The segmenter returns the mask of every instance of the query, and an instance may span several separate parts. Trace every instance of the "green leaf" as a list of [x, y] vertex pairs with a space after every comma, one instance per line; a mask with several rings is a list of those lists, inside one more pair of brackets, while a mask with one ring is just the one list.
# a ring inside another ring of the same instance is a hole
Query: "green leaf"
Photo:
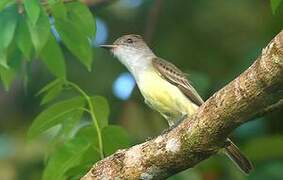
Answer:
[[89, 170], [90, 167], [96, 162], [100, 160], [100, 155], [98, 145], [98, 140], [95, 128], [94, 128], [93, 124], [89, 124], [89, 125], [83, 127], [76, 133], [75, 138], [82, 138], [88, 141], [91, 145], [87, 151], [85, 152], [83, 157], [79, 165], [69, 170], [66, 174], [68, 178], [66, 179], [72, 179], [70, 178], [78, 179]]
[[75, 110], [78, 110], [78, 108], [82, 108], [85, 104], [85, 100], [80, 97], [76, 97], [71, 99], [59, 102], [55, 104], [54, 104], [42, 112], [36, 117], [31, 126], [28, 132], [28, 138], [30, 139], [35, 137], [42, 133], [48, 129], [58, 124], [60, 124], [65, 120], [69, 113]]
[[38, 0], [24, 0], [24, 6], [27, 14], [30, 20], [32, 25], [35, 25], [40, 15], [40, 11], [41, 11], [40, 7], [39, 2]]
[[3, 84], [6, 91], [8, 91], [12, 83], [14, 78], [15, 78], [16, 72], [12, 69], [8, 69], [0, 66], [0, 76]]
[[57, 84], [57, 85], [53, 87], [53, 88], [49, 90], [43, 98], [41, 102], [41, 105], [45, 104], [53, 100], [54, 99], [62, 92], [63, 88], [63, 84]]
[[21, 68], [23, 63], [22, 64], [21, 58], [22, 60], [22, 54], [19, 49], [18, 49], [16, 44], [14, 40], [10, 45], [7, 51], [8, 66], [16, 71], [17, 71]]
[[80, 2], [72, 2], [74, 3], [70, 3], [66, 4], [67, 10], [68, 8], [69, 16], [70, 20], [76, 24], [79, 24], [80, 28], [81, 26], [82, 31], [86, 37], [94, 37], [96, 32], [96, 26], [95, 19], [93, 15], [89, 9], [86, 5]]
[[7, 49], [11, 43], [13, 39], [17, 23], [17, 17], [18, 19], [16, 8], [15, 6], [11, 6], [13, 7], [6, 8], [4, 11], [0, 12], [0, 54], [0, 65], [1, 65], [6, 68], [8, 68], [7, 63]]
[[109, 112], [110, 114], [109, 106], [107, 101], [104, 97], [100, 96], [96, 96], [92, 97], [92, 103], [94, 107], [94, 113], [97, 119], [100, 129], [101, 129], [107, 126], [108, 124]]
[[33, 25], [31, 21], [28, 18], [28, 25], [31, 37], [32, 42], [36, 51], [36, 54], [39, 54], [42, 49], [45, 45], [49, 39], [50, 33], [50, 25], [48, 15], [43, 11], [41, 11], [40, 15], [35, 25]]
[[68, 20], [60, 19], [55, 19], [55, 25], [58, 32], [63, 42], [70, 51], [87, 67], [89, 71], [91, 70], [92, 58], [92, 50], [89, 42], [86, 36], [84, 35], [80, 26], [80, 24], [76, 24]]
[[45, 64], [47, 66], [51, 73], [60, 78], [65, 78], [66, 76], [66, 71], [64, 57], [60, 47], [56, 41], [53, 36], [49, 36], [49, 40], [48, 41], [42, 50], [40, 54], [40, 57]]
[[16, 45], [14, 41], [13, 41], [5, 53], [1, 53], [0, 51], [0, 61], [4, 61], [7, 62], [5, 60], [1, 60], [2, 58], [9, 59], [9, 61], [7, 65], [5, 66], [0, 66], [1, 69], [0, 76], [2, 80], [5, 90], [7, 91], [9, 90], [12, 83], [16, 76], [16, 74], [22, 66], [21, 57], [22, 56], [19, 50], [19, 49], [16, 48]]
[[61, 0], [47, 0], [49, 5], [51, 6], [55, 4], [56, 3], [61, 3], [63, 1]]
[[56, 144], [58, 144], [70, 139], [73, 135], [73, 131], [76, 130], [77, 124], [81, 119], [82, 115], [83, 115], [84, 111], [80, 109], [81, 110], [75, 110], [69, 113], [65, 116], [63, 122], [60, 124], [62, 125], [59, 131], [50, 142], [49, 145], [51, 147], [56, 147]]
[[99, 154], [93, 147], [89, 147], [89, 149], [85, 152], [79, 165], [74, 167], [70, 169], [66, 172], [66, 176], [68, 180], [75, 180], [79, 179], [85, 175], [93, 165], [95, 163], [100, 160], [100, 156]]
[[0, 74], [5, 90], [7, 91], [9, 90], [12, 83], [16, 76], [16, 73], [21, 66], [21, 58], [20, 60], [21, 55], [18, 49], [14, 49], [15, 45], [16, 46], [15, 43], [11, 44], [11, 48], [8, 49], [12, 51], [7, 51], [7, 54], [0, 51], [0, 56], [0, 61], [4, 61], [7, 62], [5, 60], [1, 60], [2, 59], [4, 58], [7, 59], [9, 58], [9, 64], [5, 66], [0, 66]]
[[15, 31], [17, 23], [17, 18], [18, 18], [16, 9], [13, 5], [13, 7], [8, 8], [1, 12], [0, 13], [0, 27], [1, 25], [0, 32], [0, 47], [4, 48], [8, 48], [8, 47], [12, 41]]
[[112, 125], [105, 127], [102, 131], [103, 145], [105, 154], [108, 155], [112, 154], [113, 153], [119, 149], [126, 148], [129, 146], [130, 142], [129, 136], [128, 135], [126, 131], [122, 128], [119, 126]]
[[37, 96], [48, 91], [54, 87], [55, 86], [59, 84], [60, 84], [64, 83], [63, 79], [58, 78], [56, 79], [53, 81], [52, 81], [43, 87], [37, 94]]
[[78, 165], [83, 157], [86, 151], [89, 149], [90, 145], [85, 139], [79, 138], [75, 138], [68, 142], [51, 156], [50, 160], [49, 160], [46, 168], [43, 175], [43, 180], [60, 180], [65, 179], [64, 177], [66, 172], [70, 169]]
[[271, 8], [274, 15], [276, 11], [282, 1], [283, 0], [271, 0], [270, 2], [271, 4]]
[[80, 129], [76, 134], [76, 135], [74, 136], [83, 138], [88, 139], [88, 141], [92, 143], [92, 146], [98, 149], [98, 141], [96, 129], [95, 129], [93, 124], [91, 124], [86, 126], [85, 126]]
[[22, 15], [21, 18], [19, 22], [18, 27], [16, 31], [16, 43], [18, 47], [21, 51], [25, 57], [26, 58], [29, 60], [31, 60], [31, 54], [33, 47], [31, 39], [31, 36], [29, 32], [28, 26], [25, 20], [25, 17], [24, 19]]
[[49, 6], [51, 6], [50, 10], [51, 9], [52, 16], [55, 18], [66, 19], [67, 17], [67, 10], [64, 3], [62, 2], [58, 2], [54, 3], [54, 2]]
[[9, 68], [9, 66], [7, 64], [7, 51], [3, 49], [0, 49], [0, 65], [3, 69], [4, 68], [8, 70]]
[[79, 110], [72, 112], [68, 118], [62, 123], [62, 129], [60, 130], [61, 134], [64, 138], [66, 138], [70, 137], [70, 134], [76, 125], [81, 119], [84, 113], [84, 111], [82, 110]]
[[2, 11], [6, 6], [7, 5], [9, 4], [11, 0], [1, 0], [0, 3], [0, 11]]
[[[91, 168], [96, 161], [92, 163], [89, 162], [85, 163], [83, 163], [83, 162], [79, 164], [79, 165], [69, 169], [66, 173], [66, 177], [68, 177], [65, 179], [72, 180], [77, 180], [82, 178]], [[94, 148], [89, 148], [89, 149], [94, 151], [90, 152], [92, 151], [88, 152], [85, 153], [93, 156], [94, 156], [94, 153], [97, 153], [92, 149]]]

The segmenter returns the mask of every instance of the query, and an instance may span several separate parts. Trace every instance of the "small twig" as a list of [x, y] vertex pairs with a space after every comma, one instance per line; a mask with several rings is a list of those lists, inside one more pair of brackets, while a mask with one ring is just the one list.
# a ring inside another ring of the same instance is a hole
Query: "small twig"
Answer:
[[96, 130], [97, 135], [98, 139], [99, 151], [101, 159], [103, 159], [105, 155], [104, 154], [104, 150], [103, 146], [101, 130], [100, 130], [98, 122], [94, 111], [94, 107], [92, 102], [91, 97], [88, 96], [85, 91], [82, 90], [77, 84], [67, 81], [66, 80], [66, 84], [73, 88], [79, 93], [83, 96], [86, 101], [88, 105], [89, 110], [86, 111], [89, 112], [95, 128]]
[[283, 99], [282, 99], [277, 102], [273, 104], [266, 108], [262, 111], [257, 114], [256, 115], [254, 118], [262, 117], [266, 115], [279, 110], [283, 108]]

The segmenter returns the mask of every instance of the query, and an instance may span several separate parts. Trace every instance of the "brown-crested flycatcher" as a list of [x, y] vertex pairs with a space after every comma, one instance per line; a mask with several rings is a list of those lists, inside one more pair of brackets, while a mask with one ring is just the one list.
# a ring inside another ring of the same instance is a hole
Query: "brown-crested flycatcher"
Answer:
[[[126, 35], [119, 38], [111, 45], [101, 45], [101, 47], [109, 49], [119, 60], [132, 73], [143, 96], [145, 100], [145, 103], [155, 110], [161, 113], [161, 114], [168, 122], [170, 126], [172, 126], [183, 117], [192, 115], [204, 101], [189, 82], [184, 73], [172, 64], [156, 56], [143, 40], [141, 36], [131, 34], [133, 35]], [[253, 168], [253, 167], [249, 160], [244, 156], [233, 142], [229, 139], [227, 139], [228, 144], [225, 148], [225, 153], [237, 164], [240, 169], [246, 173], [249, 173]]]

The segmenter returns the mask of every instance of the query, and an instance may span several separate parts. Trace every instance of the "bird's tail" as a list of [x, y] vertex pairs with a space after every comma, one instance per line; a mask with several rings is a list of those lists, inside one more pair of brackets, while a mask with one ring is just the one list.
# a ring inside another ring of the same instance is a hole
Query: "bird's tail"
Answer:
[[229, 139], [227, 139], [229, 144], [225, 148], [225, 154], [241, 169], [244, 173], [249, 174], [252, 169], [253, 171], [253, 166], [251, 162], [247, 159], [247, 157], [241, 153], [238, 147]]

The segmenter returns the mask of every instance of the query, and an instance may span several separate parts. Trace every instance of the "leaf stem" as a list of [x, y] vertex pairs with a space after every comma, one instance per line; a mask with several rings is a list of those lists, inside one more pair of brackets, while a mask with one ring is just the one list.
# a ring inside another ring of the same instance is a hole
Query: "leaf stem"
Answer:
[[81, 110], [86, 112], [89, 113], [90, 116], [91, 112], [91, 111], [86, 108], [78, 108], [78, 110]]
[[82, 95], [86, 100], [88, 104], [89, 110], [86, 112], [89, 112], [94, 125], [97, 132], [98, 140], [99, 149], [100, 157], [102, 160], [104, 157], [104, 153], [103, 146], [102, 135], [94, 112], [94, 108], [90, 97], [76, 84], [72, 82], [68, 81], [66, 81], [66, 84], [71, 86], [72, 87]]

